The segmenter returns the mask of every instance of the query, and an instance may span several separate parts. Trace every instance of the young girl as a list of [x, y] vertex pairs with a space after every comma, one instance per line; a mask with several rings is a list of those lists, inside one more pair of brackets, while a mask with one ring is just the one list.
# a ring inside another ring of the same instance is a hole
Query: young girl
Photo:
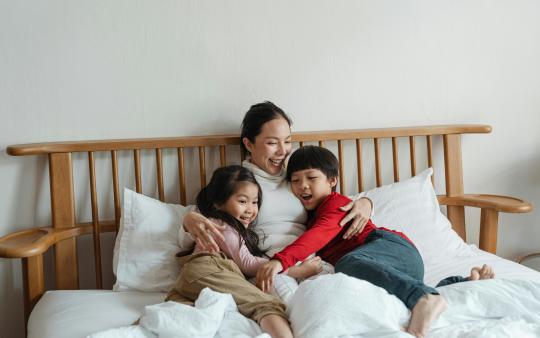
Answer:
[[[168, 294], [166, 299], [192, 305], [203, 288], [208, 287], [218, 292], [229, 293], [233, 296], [240, 313], [258, 322], [263, 330], [273, 337], [293, 337], [286, 315], [285, 305], [279, 298], [265, 293], [247, 281], [245, 277], [254, 277], [259, 267], [268, 262], [268, 258], [263, 258], [265, 252], [258, 248], [259, 238], [251, 228], [256, 219], [262, 200], [262, 195], [260, 187], [251, 171], [241, 166], [231, 165], [215, 170], [209, 184], [201, 190], [197, 197], [197, 206], [201, 214], [209, 218], [214, 222], [225, 227], [223, 234], [224, 239], [215, 238], [220, 249], [219, 253], [211, 253], [203, 249], [201, 241], [197, 237], [195, 249], [192, 255], [180, 258], [181, 272], [176, 285]], [[306, 278], [319, 272], [322, 261], [316, 257], [297, 267], [291, 267], [287, 272], [289, 276], [296, 278]]]

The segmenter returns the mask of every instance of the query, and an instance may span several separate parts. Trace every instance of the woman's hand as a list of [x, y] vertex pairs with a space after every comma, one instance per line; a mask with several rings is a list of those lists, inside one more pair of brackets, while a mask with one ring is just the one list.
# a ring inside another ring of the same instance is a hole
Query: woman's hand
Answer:
[[219, 251], [219, 247], [215, 241], [214, 236], [224, 240], [224, 238], [220, 231], [225, 230], [225, 226], [214, 223], [204, 216], [196, 212], [191, 211], [184, 216], [183, 223], [184, 230], [190, 233], [198, 245], [210, 252], [215, 252]]
[[264, 292], [269, 292], [273, 287], [273, 282], [274, 276], [278, 273], [283, 270], [281, 262], [277, 260], [270, 260], [265, 264], [258, 269], [256, 277], [256, 285]]
[[301, 265], [292, 267], [287, 270], [287, 274], [291, 277], [296, 278], [301, 278], [305, 279], [315, 275], [322, 271], [323, 261], [319, 256], [315, 256], [308, 259], [304, 261]]
[[372, 207], [372, 203], [370, 199], [365, 197], [363, 197], [355, 201], [353, 201], [346, 205], [340, 208], [343, 211], [350, 211], [340, 222], [340, 226], [346, 225], [349, 221], [353, 220], [351, 225], [342, 238], [346, 239], [350, 238], [361, 232], [364, 228], [371, 215]]

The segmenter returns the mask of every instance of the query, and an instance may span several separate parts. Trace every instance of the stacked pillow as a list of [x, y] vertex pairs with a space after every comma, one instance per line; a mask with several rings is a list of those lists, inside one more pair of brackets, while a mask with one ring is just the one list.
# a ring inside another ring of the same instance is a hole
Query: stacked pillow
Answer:
[[460, 256], [468, 256], [472, 253], [470, 248], [452, 228], [450, 222], [441, 212], [439, 204], [431, 182], [432, 169], [428, 168], [416, 176], [403, 181], [387, 185], [365, 192], [359, 195], [368, 197], [373, 201], [375, 208], [375, 213], [372, 220], [376, 225], [403, 232], [411, 239], [419, 251], [426, 265]]
[[193, 246], [193, 242], [189, 236], [184, 236], [184, 232], [181, 228], [183, 216], [189, 209], [181, 205], [168, 204], [152, 198], [139, 194], [128, 189], [124, 189], [122, 217], [115, 245], [113, 257], [113, 271], [116, 276], [116, 282], [112, 290], [119, 291], [137, 290], [142, 291], [160, 291], [167, 292], [173, 287], [179, 272], [175, 256], [183, 247], [188, 249]]

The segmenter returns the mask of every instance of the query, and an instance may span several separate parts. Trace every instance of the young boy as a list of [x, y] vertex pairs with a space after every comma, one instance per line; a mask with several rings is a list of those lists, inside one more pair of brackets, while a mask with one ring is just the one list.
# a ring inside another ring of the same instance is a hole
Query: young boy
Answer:
[[[403, 233], [376, 226], [369, 220], [362, 231], [352, 238], [344, 239], [343, 234], [347, 231], [348, 225], [342, 228], [339, 224], [345, 213], [339, 208], [349, 203], [350, 199], [334, 191], [338, 180], [338, 160], [328, 149], [314, 146], [307, 146], [294, 151], [289, 160], [287, 170], [287, 178], [291, 183], [292, 192], [301, 202], [309, 214], [308, 230], [294, 242], [278, 253], [264, 266], [260, 268], [257, 274], [257, 285], [265, 291], [271, 287], [274, 275], [287, 269], [315, 252], [324, 260], [335, 265], [335, 271], [368, 281], [397, 296], [412, 311], [411, 320], [407, 331], [418, 338], [426, 335], [430, 325], [446, 307], [446, 302], [435, 289], [423, 284], [424, 270], [422, 258], [413, 243]], [[476, 267], [471, 270], [471, 276], [467, 278], [457, 276], [446, 278], [436, 286], [441, 286], [463, 281], [493, 278], [493, 270], [485, 265], [481, 268]]]

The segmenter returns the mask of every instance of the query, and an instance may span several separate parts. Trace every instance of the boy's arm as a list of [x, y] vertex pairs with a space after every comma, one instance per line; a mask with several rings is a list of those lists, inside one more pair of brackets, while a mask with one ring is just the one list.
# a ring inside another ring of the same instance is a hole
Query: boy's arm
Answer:
[[312, 227], [308, 230], [295, 241], [280, 252], [275, 254], [272, 259], [277, 260], [281, 263], [283, 271], [292, 266], [297, 262], [303, 260], [311, 254], [321, 249], [327, 244], [343, 230], [339, 223], [345, 213], [338, 208], [342, 205], [337, 206], [330, 202], [329, 205], [320, 206], [324, 209], [319, 211], [319, 215]]

